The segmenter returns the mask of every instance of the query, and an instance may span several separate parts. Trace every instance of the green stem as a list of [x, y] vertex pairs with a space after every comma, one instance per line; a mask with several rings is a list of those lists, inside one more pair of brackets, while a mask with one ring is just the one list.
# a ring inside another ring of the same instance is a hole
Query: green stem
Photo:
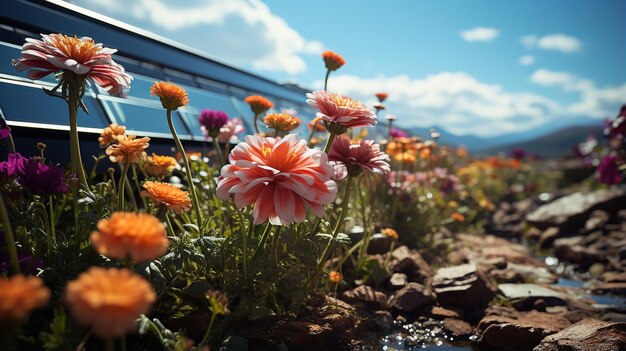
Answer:
[[327, 244], [319, 262], [314, 276], [312, 278], [316, 279], [322, 271], [323, 267], [331, 252], [335, 241], [337, 237], [342, 226], [343, 221], [348, 211], [348, 207], [351, 191], [353, 176], [348, 176], [346, 183], [346, 187], [342, 201], [342, 207], [339, 218], [335, 225], [332, 238]]
[[308, 138], [307, 145], [310, 145], [316, 130], [316, 128], [318, 121], [315, 121], [312, 126], [311, 131]]
[[55, 215], [54, 210], [54, 204], [52, 196], [49, 196], [48, 200], [49, 204], [49, 211], [50, 229], [53, 243], [57, 244], [56, 243]]
[[122, 172], [120, 176], [118, 188], [118, 205], [117, 207], [118, 211], [124, 211], [125, 196], [126, 176], [130, 166], [130, 161], [126, 160], [123, 165]]
[[0, 215], [4, 231], [6, 244], [10, 259], [11, 266], [14, 274], [21, 274], [15, 241], [14, 235], [10, 221], [8, 211], [5, 204], [4, 196], [0, 194]]
[[201, 346], [207, 343], [210, 333], [214, 325], [217, 315], [216, 313], [212, 313], [212, 316], [208, 327], [206, 331], [204, 336], [199, 345]]
[[76, 174], [83, 188], [89, 191], [89, 187], [82, 162], [79, 141], [79, 137], [77, 127], [77, 113], [79, 102], [79, 86], [77, 86], [77, 81], [81, 78], [76, 78], [70, 77], [68, 104], [69, 113], [71, 160], [71, 167], [72, 173]]
[[331, 148], [333, 141], [335, 137], [335, 135], [334, 133], [330, 133], [323, 151], [324, 153], [328, 154]]
[[[142, 188], [139, 182], [137, 170], [137, 166], [135, 163], [132, 167], [132, 173], [134, 182], [137, 189], [140, 193], [142, 190]], [[148, 203], [145, 197], [141, 197], [140, 195], [141, 201], [142, 199], [143, 208], [146, 209], [148, 208]]]
[[331, 71], [332, 70], [327, 70], [325, 77], [324, 84], [324, 90], [328, 91], [327, 87], [328, 81]]
[[[243, 263], [243, 267], [244, 281], [247, 282], [248, 280], [248, 250], [247, 246], [248, 232], [249, 231], [243, 230], [245, 228], [244, 221], [245, 221], [240, 209], [237, 208], [233, 200], [233, 205], [237, 212], [239, 217], [240, 223], [240, 232], [242, 235], [243, 253], [243, 257], [242, 259]], [[254, 224], [250, 223], [248, 228], [252, 229]]]
[[168, 125], [174, 139], [176, 146], [178, 150], [181, 154], [185, 167], [186, 174], [188, 183], [188, 187], [192, 197], [194, 209], [196, 214], [198, 227], [201, 231], [202, 223], [202, 216], [199, 205], [200, 207], [199, 201], [195, 189], [189, 161], [183, 146], [176, 132], [172, 119], [171, 113], [172, 111], [168, 109], [167, 112], [167, 117]]
[[16, 153], [16, 149], [15, 145], [14, 140], [11, 133], [9, 133], [9, 135], [7, 139], [7, 146], [9, 153]]
[[258, 124], [258, 119], [260, 115], [260, 114], [255, 113], [254, 119], [253, 122], [256, 135], [257, 134], [261, 134], [259, 133]]
[[261, 240], [260, 240], [258, 245], [253, 254], [251, 261], [254, 261], [264, 246], [267, 239], [271, 231], [272, 227], [271, 223], [268, 222], [261, 236]]
[[220, 167], [224, 165], [225, 163], [223, 154], [219, 142], [216, 137], [214, 137], [212, 138], [213, 148], [214, 148], [216, 153], [216, 157], [218, 161]]

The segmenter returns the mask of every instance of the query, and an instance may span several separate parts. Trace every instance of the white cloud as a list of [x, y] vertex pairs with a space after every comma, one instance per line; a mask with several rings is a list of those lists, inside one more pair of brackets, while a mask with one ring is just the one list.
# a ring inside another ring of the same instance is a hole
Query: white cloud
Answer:
[[619, 86], [598, 88], [593, 81], [579, 77], [569, 72], [561, 72], [544, 69], [537, 69], [530, 77], [531, 81], [536, 84], [561, 88], [564, 92], [571, 92], [579, 94], [579, 100], [569, 105], [565, 106], [563, 112], [569, 115], [603, 118], [607, 116], [612, 116], [619, 105], [623, 100], [626, 95], [626, 82]]
[[519, 58], [519, 62], [520, 64], [525, 66], [532, 65], [535, 61], [535, 57], [531, 55], [524, 55]]
[[523, 36], [520, 40], [523, 45], [527, 48], [538, 48], [553, 51], [558, 51], [566, 53], [571, 53], [579, 51], [582, 49], [582, 42], [577, 38], [564, 34], [559, 33], [543, 36], [531, 35]]
[[201, 35], [204, 40], [196, 45], [199, 49], [214, 54], [227, 61], [236, 64], [248, 64], [257, 69], [271, 71], [281, 71], [291, 74], [296, 74], [306, 70], [306, 65], [301, 55], [318, 54], [323, 51], [323, 45], [317, 41], [305, 39], [282, 18], [272, 13], [268, 7], [261, 0], [237, 0], [221, 1], [217, 0], [187, 1], [183, 7], [176, 0], [141, 0], [128, 2], [123, 0], [77, 0], [76, 4], [88, 7], [108, 11], [108, 15], [125, 15], [153, 26], [160, 34], [182, 38]]
[[475, 28], [461, 32], [460, 34], [462, 38], [466, 41], [471, 42], [489, 42], [495, 39], [499, 35], [499, 31], [495, 28], [479, 27], [475, 27]]

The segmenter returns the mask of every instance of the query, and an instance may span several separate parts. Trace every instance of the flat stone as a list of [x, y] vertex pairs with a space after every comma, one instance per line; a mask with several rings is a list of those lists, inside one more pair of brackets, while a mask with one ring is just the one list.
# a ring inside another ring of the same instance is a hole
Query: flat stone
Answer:
[[626, 282], [626, 272], [607, 272], [603, 274], [603, 278], [604, 282], [608, 283], [621, 282]]
[[478, 270], [474, 264], [466, 264], [462, 265], [439, 269], [433, 279], [432, 287], [437, 295], [437, 302], [443, 307], [449, 307], [476, 311], [484, 309], [495, 294], [494, 289], [491, 284], [482, 272]]
[[557, 227], [549, 227], [541, 233], [539, 240], [539, 246], [542, 248], [547, 248], [552, 247], [552, 245], [555, 239], [559, 237], [560, 231], [561, 230]]
[[393, 273], [405, 273], [409, 281], [421, 283], [425, 283], [433, 273], [430, 267], [423, 258], [416, 250], [412, 250], [405, 246], [401, 246], [392, 251], [392, 258], [390, 262], [390, 268]]
[[592, 212], [596, 210], [603, 210], [610, 214], [615, 213], [621, 209], [626, 198], [626, 191], [622, 190], [608, 189], [603, 189], [585, 193], [579, 192], [563, 197], [541, 206], [527, 215], [526, 218], [529, 223], [543, 230], [549, 227], [558, 227], [564, 232], [572, 232], [582, 228]]
[[466, 338], [473, 334], [474, 328], [468, 323], [462, 320], [453, 318], [447, 318], [442, 321], [442, 327], [454, 336], [458, 338]]
[[558, 276], [554, 274], [548, 269], [542, 266], [536, 266], [525, 264], [509, 263], [508, 268], [517, 272], [522, 275], [525, 281], [531, 281], [536, 283], [545, 284], [555, 284], [558, 280]]
[[611, 293], [615, 294], [626, 295], [626, 282], [617, 282], [613, 283], [604, 283], [598, 284], [594, 286], [591, 288], [594, 293]]
[[397, 290], [402, 288], [407, 285], [408, 281], [406, 274], [402, 273], [393, 273], [389, 279], [389, 287], [393, 290]]
[[420, 284], [412, 282], [398, 291], [391, 301], [391, 306], [403, 312], [415, 312], [419, 309], [425, 306], [432, 305], [435, 301], [435, 297], [430, 289]]
[[462, 317], [461, 316], [458, 312], [453, 310], [447, 309], [437, 306], [433, 306], [431, 309], [430, 314], [435, 318], [454, 318], [458, 319]]
[[388, 309], [387, 296], [385, 293], [376, 290], [369, 286], [365, 285], [361, 285], [353, 289], [345, 291], [342, 295], [342, 299], [349, 303], [359, 302], [375, 310]]
[[546, 306], [562, 306], [567, 304], [564, 295], [559, 292], [537, 284], [500, 284], [498, 288], [504, 297], [512, 302], [514, 307], [519, 310], [530, 310], [538, 306], [534, 304], [539, 300], [542, 300], [544, 311]]
[[606, 322], [590, 318], [581, 321], [543, 339], [540, 344], [533, 349], [533, 351], [611, 351], [626, 350], [626, 323], [614, 323]]

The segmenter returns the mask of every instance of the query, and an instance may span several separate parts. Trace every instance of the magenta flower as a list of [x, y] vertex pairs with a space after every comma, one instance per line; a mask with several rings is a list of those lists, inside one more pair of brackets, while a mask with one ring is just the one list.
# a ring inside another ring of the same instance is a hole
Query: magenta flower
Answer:
[[17, 183], [31, 191], [31, 193], [42, 196], [64, 193], [68, 191], [68, 179], [65, 174], [65, 171], [58, 165], [44, 165], [39, 157], [32, 157], [25, 162], [23, 169], [17, 172]]
[[326, 91], [317, 91], [307, 94], [307, 103], [320, 111], [315, 115], [321, 120], [325, 121], [328, 129], [331, 133], [338, 134], [342, 134], [349, 128], [375, 126], [377, 123], [377, 118], [375, 113], [364, 106], [361, 102]]
[[229, 122], [229, 117], [224, 111], [216, 110], [204, 109], [201, 113], [198, 120], [204, 133], [208, 136], [213, 138], [217, 137], [220, 132], [220, 129], [224, 126]]
[[409, 136], [408, 132], [401, 130], [397, 128], [393, 127], [390, 131], [389, 134], [391, 137], [396, 138], [402, 138], [407, 137]]
[[22, 48], [22, 57], [11, 61], [18, 71], [28, 70], [28, 78], [35, 80], [59, 71], [72, 73], [93, 81], [111, 94], [115, 95], [121, 92], [125, 88], [129, 88], [132, 77], [126, 73], [122, 66], [113, 61], [112, 56], [117, 50], [104, 47], [99, 43], [95, 43], [90, 37], [72, 37], [62, 34], [52, 34], [42, 36], [42, 40], [28, 38]]
[[306, 218], [306, 208], [311, 209], [318, 218], [324, 216], [324, 206], [334, 201], [337, 191], [336, 183], [331, 178], [334, 169], [329, 165], [326, 154], [319, 150], [307, 148], [306, 141], [291, 133], [283, 138], [264, 138], [256, 134], [252, 136], [246, 136], [245, 142], [238, 144], [229, 155], [230, 164], [224, 166], [218, 179], [217, 195], [222, 201], [234, 196], [235, 204], [239, 209], [253, 204], [254, 224], [261, 224], [268, 220], [275, 225], [285, 225], [294, 222], [303, 222]]
[[220, 133], [217, 137], [219, 142], [224, 143], [230, 143], [236, 142], [239, 140], [238, 137], [239, 134], [244, 132], [245, 128], [243, 122], [240, 118], [234, 118], [229, 121], [220, 129]]
[[390, 168], [389, 163], [390, 159], [388, 155], [380, 150], [380, 146], [372, 140], [367, 140], [361, 139], [352, 142], [348, 136], [340, 135], [334, 141], [328, 155], [328, 160], [344, 164], [346, 167], [348, 175], [353, 176], [363, 173], [367, 175], [374, 173], [386, 174], [390, 172]]
[[0, 115], [0, 140], [3, 140], [9, 137], [11, 132], [11, 130], [9, 126], [7, 124], [4, 118]]
[[599, 182], [610, 185], [620, 184], [622, 181], [622, 174], [619, 169], [619, 164], [623, 163], [623, 160], [618, 155], [610, 154], [603, 157], [598, 166]]
[[19, 153], [9, 153], [6, 161], [0, 162], [0, 179], [2, 183], [7, 183], [11, 181], [15, 178], [20, 174], [23, 174], [25, 168], [28, 160]]

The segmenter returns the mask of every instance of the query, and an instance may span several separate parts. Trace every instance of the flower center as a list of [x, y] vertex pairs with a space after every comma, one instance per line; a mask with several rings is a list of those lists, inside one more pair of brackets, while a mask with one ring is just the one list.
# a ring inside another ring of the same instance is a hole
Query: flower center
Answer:
[[66, 35], [55, 35], [51, 36], [52, 44], [62, 52], [69, 58], [73, 59], [79, 63], [83, 64], [89, 61], [97, 54], [100, 49], [92, 39], [88, 39], [82, 40], [77, 37], [70, 37]]

